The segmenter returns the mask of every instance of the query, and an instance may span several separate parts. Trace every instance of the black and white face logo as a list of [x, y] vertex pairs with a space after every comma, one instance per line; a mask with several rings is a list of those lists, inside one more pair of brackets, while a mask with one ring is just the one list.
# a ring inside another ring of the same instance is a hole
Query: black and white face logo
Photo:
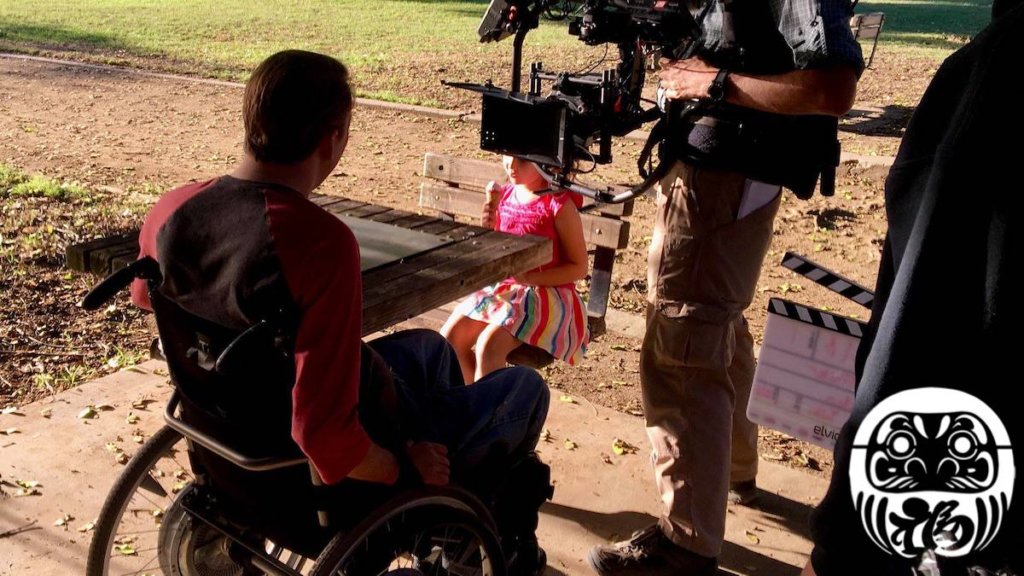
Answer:
[[850, 478], [853, 501], [867, 534], [881, 548], [891, 554], [914, 558], [930, 549], [940, 556], [957, 557], [982, 549], [994, 538], [1010, 505], [1015, 471], [1008, 434], [1000, 419], [987, 405], [967, 393], [943, 388], [922, 388], [899, 393], [881, 401], [866, 417], [858, 430], [851, 453]]

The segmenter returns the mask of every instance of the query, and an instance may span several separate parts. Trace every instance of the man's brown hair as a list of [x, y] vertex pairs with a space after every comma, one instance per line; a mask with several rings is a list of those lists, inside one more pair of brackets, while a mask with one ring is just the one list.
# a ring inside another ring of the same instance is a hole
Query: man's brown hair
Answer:
[[270, 56], [255, 69], [245, 88], [243, 111], [246, 150], [259, 162], [286, 164], [299, 162], [310, 155], [324, 136], [337, 129], [343, 129], [353, 106], [353, 97], [347, 68], [339, 61], [329, 56], [301, 50], [286, 50]]

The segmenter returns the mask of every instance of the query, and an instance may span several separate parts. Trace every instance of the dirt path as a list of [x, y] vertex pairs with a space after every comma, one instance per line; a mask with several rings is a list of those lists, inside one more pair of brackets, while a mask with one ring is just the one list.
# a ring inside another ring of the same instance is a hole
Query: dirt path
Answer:
[[[185, 81], [0, 57], [0, 162], [27, 172], [80, 182], [96, 192], [105, 216], [116, 224], [98, 223], [95, 210], [76, 214], [74, 207], [55, 212], [38, 207], [36, 220], [3, 232], [11, 237], [49, 225], [69, 231], [48, 248], [52, 254], [62, 253], [65, 242], [137, 223], [139, 211], [173, 185], [222, 174], [236, 162], [241, 140], [240, 88], [221, 84]], [[778, 219], [775, 237], [750, 318], [758, 340], [763, 329], [767, 299], [775, 295], [865, 318], [866, 311], [790, 274], [777, 265], [785, 250], [795, 250], [870, 286], [873, 282], [885, 225], [882, 194], [883, 167], [865, 169], [854, 164], [842, 167], [835, 197], [802, 202], [787, 194]], [[40, 377], [78, 362], [88, 367], [90, 375], [104, 371], [114, 346], [138, 349], [148, 339], [145, 323], [122, 302], [115, 314], [86, 315], [73, 306], [92, 279], [66, 277], [58, 259], [26, 263], [20, 276], [6, 263], [0, 277], [0, 296], [15, 303], [4, 317], [0, 338], [29, 345], [34, 342], [101, 342], [99, 351], [86, 346], [71, 358], [0, 356], [0, 406], [46, 392]], [[428, 151], [487, 158], [478, 148], [477, 124], [364, 107], [355, 116], [349, 151], [322, 191], [415, 211], [422, 156]], [[640, 341], [611, 333], [593, 343], [587, 360], [577, 368], [555, 366], [545, 371], [548, 381], [568, 393], [639, 416], [640, 412], [637, 353]], [[642, 314], [645, 288], [645, 257], [654, 203], [641, 198], [632, 219], [631, 245], [616, 264], [612, 305], [625, 312]], [[831, 459], [827, 453], [768, 432], [763, 434], [763, 457], [807, 465], [806, 454], [828, 473]], [[605, 171], [608, 180], [627, 182], [634, 179], [630, 166], [639, 144], [622, 140], [616, 144], [617, 163]], [[5, 216], [11, 223], [26, 207], [5, 201]], [[844, 132], [844, 139], [856, 139], [858, 149], [871, 148], [872, 138]], [[47, 297], [54, 306], [41, 311], [32, 301]], [[110, 339], [111, 325], [124, 339]], [[879, 146], [892, 147], [888, 135]]]

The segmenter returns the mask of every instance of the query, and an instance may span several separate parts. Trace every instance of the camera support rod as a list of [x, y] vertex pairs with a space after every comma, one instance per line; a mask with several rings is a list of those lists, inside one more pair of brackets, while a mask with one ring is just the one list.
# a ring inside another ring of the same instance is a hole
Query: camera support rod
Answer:
[[536, 164], [538, 171], [544, 178], [552, 189], [560, 189], [572, 191], [595, 200], [600, 203], [611, 204], [621, 203], [646, 193], [661, 181], [668, 173], [674, 163], [669, 161], [662, 161], [641, 183], [621, 192], [615, 192], [615, 188], [609, 187], [599, 189], [574, 182], [566, 178], [547, 171], [546, 167]]
[[539, 2], [531, 9], [526, 9], [522, 15], [522, 20], [517, 25], [515, 35], [513, 41], [513, 54], [511, 87], [510, 91], [514, 93], [519, 93], [521, 86], [522, 54], [523, 46], [526, 36], [530, 31], [539, 27], [540, 15], [542, 8], [543, 2]]

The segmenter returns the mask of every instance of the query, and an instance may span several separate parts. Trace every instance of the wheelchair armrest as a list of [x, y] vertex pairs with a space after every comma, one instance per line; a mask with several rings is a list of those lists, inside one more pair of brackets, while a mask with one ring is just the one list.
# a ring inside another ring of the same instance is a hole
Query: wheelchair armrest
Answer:
[[160, 279], [159, 267], [154, 259], [148, 257], [144, 257], [112, 273], [91, 289], [81, 302], [81, 307], [86, 310], [95, 310], [137, 278], [152, 280]]
[[167, 425], [180, 433], [187, 439], [195, 442], [230, 462], [244, 469], [256, 472], [274, 470], [304, 464], [309, 460], [304, 456], [255, 456], [243, 453], [232, 447], [227, 445], [195, 427], [184, 422], [174, 414], [181, 401], [176, 391], [168, 402], [164, 416]]

